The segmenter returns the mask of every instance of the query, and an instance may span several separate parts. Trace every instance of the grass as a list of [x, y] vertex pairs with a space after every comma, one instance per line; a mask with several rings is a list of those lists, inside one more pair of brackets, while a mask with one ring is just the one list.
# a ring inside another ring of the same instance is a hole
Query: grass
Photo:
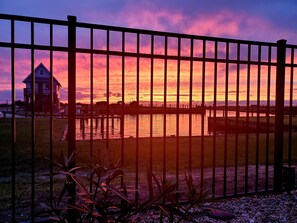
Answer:
[[[190, 142], [190, 137], [167, 137], [165, 147], [163, 137], [154, 137], [152, 140], [152, 146], [150, 146], [150, 138], [138, 138], [140, 139], [130, 138], [124, 139], [123, 144], [123, 161], [124, 167], [134, 170], [136, 165], [136, 144], [138, 143], [139, 147], [138, 154], [139, 154], [138, 161], [140, 168], [145, 168], [151, 162], [155, 170], [163, 170], [163, 162], [165, 159], [167, 171], [175, 171], [178, 157], [178, 162], [180, 170], [185, 170], [189, 169], [189, 160], [191, 160], [192, 168], [201, 168], [201, 137], [192, 137]], [[216, 157], [215, 162], [216, 166], [224, 166], [224, 157], [226, 149], [227, 160], [226, 165], [232, 167], [235, 163], [235, 152], [237, 146], [238, 152], [238, 165], [241, 166], [245, 165], [246, 155], [248, 151], [248, 156], [249, 164], [256, 164], [257, 147], [259, 154], [259, 164], [265, 164], [267, 154], [269, 163], [273, 164], [274, 148], [274, 134], [269, 134], [269, 142], [266, 146], [266, 134], [260, 134], [258, 148], [257, 145], [257, 139], [255, 134], [249, 134], [248, 143], [248, 149], [246, 152], [246, 134], [238, 135], [238, 146], [235, 145], [235, 135], [229, 134], [227, 138], [226, 148], [225, 147], [225, 135], [216, 136], [215, 141], [216, 145], [215, 152], [213, 146], [214, 140], [214, 136], [204, 136], [204, 167], [212, 167], [213, 163], [213, 154]], [[32, 152], [31, 119], [25, 119], [19, 118], [16, 123], [17, 129], [16, 133], [17, 137], [16, 142], [16, 172], [26, 172], [30, 173], [32, 164]], [[37, 170], [47, 169], [49, 164], [45, 162], [44, 157], [49, 157], [50, 139], [49, 118], [36, 118], [35, 157], [35, 165]], [[1, 147], [0, 154], [0, 172], [1, 176], [9, 176], [11, 173], [11, 119], [0, 119], [0, 143]], [[93, 140], [93, 152], [103, 152], [113, 162], [121, 158], [121, 153], [122, 139], [114, 139], [110, 140]], [[54, 154], [59, 154], [60, 150], [67, 151], [67, 142], [61, 140], [63, 132], [67, 123], [66, 119], [53, 119], [53, 150]], [[78, 163], [88, 163], [90, 156], [90, 141], [77, 141]], [[292, 137], [292, 160], [297, 160], [297, 152], [294, 146], [297, 145], [297, 134], [293, 132]], [[286, 162], [288, 143], [288, 133], [284, 133], [284, 157]], [[192, 148], [190, 154], [189, 147], [191, 142]], [[152, 157], [150, 157], [150, 148], [152, 148]], [[177, 142], [179, 142], [179, 148], [177, 148]], [[294, 124], [297, 119], [293, 118]], [[165, 154], [166, 160], [162, 155]]]
[[[16, 174], [15, 192], [16, 194], [16, 207], [20, 209], [21, 213], [17, 213], [17, 217], [25, 214], [22, 211], [30, 206], [31, 186], [32, 150], [31, 119], [19, 118], [16, 121], [16, 137], [15, 160], [16, 164], [15, 168]], [[12, 124], [11, 119], [0, 119], [0, 177], [0, 211], [10, 210], [11, 200], [11, 191], [12, 185], [11, 181], [12, 147]], [[40, 172], [45, 173], [49, 173], [49, 164], [44, 157], [49, 157], [50, 139], [49, 125], [50, 125], [48, 118], [36, 118], [36, 130], [34, 158], [35, 173], [40, 178]], [[67, 148], [67, 142], [61, 141], [62, 134], [68, 120], [54, 119], [53, 124], [54, 128], [53, 135], [54, 140], [53, 145], [54, 149], [58, 151], [58, 148]], [[36, 179], [36, 190], [39, 194], [44, 193], [49, 191], [49, 180], [42, 180]], [[6, 212], [0, 213], [0, 214], [1, 215]]]
[[[31, 171], [32, 159], [32, 142], [31, 125], [32, 127], [31, 119], [19, 118], [16, 121], [16, 152], [15, 156], [16, 164], [16, 171], [27, 172]], [[49, 156], [50, 141], [49, 118], [36, 118], [36, 122], [35, 149], [34, 153], [35, 159], [35, 163], [38, 168], [46, 168], [47, 165], [44, 158]], [[11, 119], [0, 119], [0, 143], [1, 147], [0, 154], [0, 161], [2, 165], [0, 167], [0, 172], [1, 176], [6, 176], [10, 175], [11, 171], [11, 158], [12, 150], [11, 152], [12, 144], [12, 126]], [[54, 119], [53, 124], [53, 136], [54, 140], [53, 145], [55, 149], [60, 148], [66, 148], [67, 142], [61, 141], [62, 134], [66, 124], [67, 124], [67, 120], [59, 119]]]
[[[201, 137], [192, 137], [191, 141], [192, 145], [192, 149], [190, 153], [189, 148], [190, 141], [189, 137], [181, 137], [178, 139], [179, 143], [179, 148], [177, 148], [177, 139], [174, 137], [170, 137], [166, 138], [166, 145], [164, 148], [163, 137], [152, 138], [152, 158], [150, 155], [150, 138], [138, 138], [139, 149], [138, 151], [139, 155], [138, 159], [139, 167], [143, 169], [149, 166], [151, 160], [154, 170], [163, 170], [163, 159], [166, 163], [166, 170], [170, 172], [175, 171], [177, 159], [178, 156], [178, 164], [181, 171], [185, 171], [189, 169], [189, 160], [191, 160], [192, 168], [201, 168]], [[206, 136], [204, 139], [204, 156], [203, 160], [205, 168], [213, 166], [213, 154], [215, 154], [215, 164], [218, 168], [224, 166], [225, 146], [224, 147], [225, 140], [224, 136], [217, 136], [215, 152], [213, 146], [213, 136]], [[273, 164], [274, 158], [274, 138], [272, 134], [269, 136], [268, 147], [266, 152], [266, 134], [260, 134], [259, 139], [258, 150], [259, 164], [266, 164], [266, 157], [268, 156], [269, 164]], [[136, 139], [124, 139], [124, 149], [123, 162], [125, 167], [132, 170], [135, 169], [136, 157]], [[115, 161], [121, 158], [121, 140], [119, 139], [107, 141], [95, 141], [93, 146], [96, 148], [105, 148], [109, 147], [110, 158]], [[235, 166], [235, 154], [236, 148], [234, 135], [227, 135], [226, 153], [227, 159], [226, 166]], [[238, 158], [238, 166], [244, 166], [246, 161], [246, 136], [241, 134], [238, 138], [237, 156]], [[250, 134], [248, 141], [248, 161], [251, 165], [256, 163], [257, 145], [256, 135]], [[88, 147], [84, 147], [84, 143], [79, 142], [77, 147], [82, 160], [87, 160]], [[292, 139], [293, 150], [292, 160], [297, 160], [297, 151], [293, 148], [297, 143], [297, 138], [295, 133]], [[287, 161], [288, 135], [285, 135], [284, 154], [284, 160]], [[164, 150], [166, 159], [164, 159], [163, 154]]]

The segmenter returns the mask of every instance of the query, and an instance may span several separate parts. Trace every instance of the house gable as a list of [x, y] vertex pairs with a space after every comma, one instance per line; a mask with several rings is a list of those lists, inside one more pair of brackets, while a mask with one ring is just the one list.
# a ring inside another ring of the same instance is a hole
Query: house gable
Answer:
[[35, 77], [38, 78], [42, 78], [40, 79], [45, 78], [50, 78], [50, 74], [48, 70], [44, 67], [42, 63], [35, 69]]
[[[49, 83], [50, 81], [50, 73], [48, 69], [41, 63], [34, 69], [35, 73], [35, 82]], [[32, 79], [32, 73], [30, 73], [23, 81], [23, 83], [31, 83]], [[61, 85], [58, 80], [54, 77], [53, 76], [54, 85], [57, 85], [61, 87]]]

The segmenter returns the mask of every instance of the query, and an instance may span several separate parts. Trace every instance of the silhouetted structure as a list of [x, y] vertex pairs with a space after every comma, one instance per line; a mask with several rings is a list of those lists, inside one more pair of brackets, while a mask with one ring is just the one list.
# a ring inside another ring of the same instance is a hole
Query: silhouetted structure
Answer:
[[[49, 70], [41, 63], [35, 68], [35, 111], [41, 111], [48, 112], [50, 109], [51, 100], [50, 99], [50, 78], [51, 78]], [[22, 82], [26, 84], [26, 88], [23, 89], [25, 106], [27, 110], [31, 110], [31, 106], [30, 105], [32, 101], [32, 73], [30, 73]], [[54, 77], [53, 78], [53, 111], [56, 112], [60, 110], [60, 88], [62, 87], [58, 80]]]

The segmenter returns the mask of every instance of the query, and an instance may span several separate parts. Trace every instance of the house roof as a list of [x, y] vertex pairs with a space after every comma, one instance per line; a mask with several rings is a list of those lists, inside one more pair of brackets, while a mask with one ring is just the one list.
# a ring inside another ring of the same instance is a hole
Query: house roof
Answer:
[[[35, 81], [38, 82], [50, 83], [50, 78], [41, 78], [35, 77]], [[44, 63], [40, 63], [34, 70], [35, 74], [37, 72], [35, 71], [41, 68], [43, 68], [46, 72], [50, 74], [49, 70], [42, 64]], [[30, 73], [23, 81], [23, 83], [31, 82], [32, 80], [32, 73]], [[60, 86], [61, 87], [62, 87], [58, 80], [53, 76], [53, 81], [57, 83], [56, 84]]]

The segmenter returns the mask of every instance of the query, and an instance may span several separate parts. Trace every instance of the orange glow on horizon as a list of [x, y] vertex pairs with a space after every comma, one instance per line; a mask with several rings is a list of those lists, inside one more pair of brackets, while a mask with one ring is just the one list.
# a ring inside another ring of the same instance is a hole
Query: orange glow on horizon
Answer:
[[[122, 56], [109, 56], [109, 66], [107, 69], [107, 56], [103, 55], [93, 54], [93, 102], [106, 101], [109, 96], [109, 103], [115, 103], [122, 100], [122, 76], [124, 72], [124, 102], [127, 103], [137, 100], [137, 57], [125, 57], [124, 62], [124, 70], [122, 70], [123, 65]], [[237, 63], [229, 63], [228, 68], [225, 63], [217, 62], [217, 85], [214, 87], [215, 66], [215, 62], [205, 62], [205, 97], [204, 99], [206, 104], [213, 104], [214, 100], [214, 89], [216, 88], [216, 98], [217, 102], [224, 102], [226, 98], [226, 75], [228, 75], [228, 101], [232, 103], [237, 99], [236, 89], [237, 77]], [[165, 59], [153, 59], [153, 64], [150, 58], [145, 58], [139, 57], [139, 101], [145, 103], [151, 102], [151, 83], [153, 83], [153, 102], [164, 103], [164, 95]], [[167, 90], [166, 94], [168, 103], [174, 103], [177, 101], [178, 75], [178, 62], [180, 66], [180, 84], [179, 99], [180, 103], [188, 104], [190, 100], [190, 61], [186, 60], [181, 60], [167, 59]], [[90, 65], [91, 59], [89, 54], [77, 53], [76, 61], [77, 79], [77, 102], [86, 103], [90, 103], [91, 92], [90, 81], [91, 70]], [[257, 93], [258, 75], [260, 71], [260, 101], [267, 101], [267, 88], [268, 66], [262, 66], [250, 65], [250, 92], [249, 97], [250, 101], [256, 101], [258, 97]], [[53, 74], [58, 79], [62, 86], [61, 93], [61, 102], [67, 103], [68, 67], [67, 53], [57, 52], [53, 52]], [[22, 90], [25, 87], [22, 81], [31, 71], [31, 57], [30, 50], [15, 49], [15, 53], [16, 89]], [[200, 104], [202, 100], [202, 62], [193, 61], [192, 100], [195, 104]], [[0, 47], [1, 55], [0, 60], [1, 66], [0, 70], [1, 74], [0, 82], [3, 90], [11, 90], [10, 69], [10, 51]], [[154, 48], [151, 47], [151, 37], [147, 35], [140, 35], [140, 52], [149, 54], [153, 51], [154, 54], [165, 55], [164, 44], [164, 37], [156, 36], [154, 40]], [[247, 100], [247, 65], [241, 64], [239, 68], [239, 101], [243, 102]], [[41, 62], [50, 70], [50, 63], [49, 52], [45, 51], [34, 50], [34, 68]], [[111, 34], [111, 43], [110, 50], [122, 51], [121, 36], [117, 32]], [[177, 45], [178, 46], [177, 38], [168, 37], [168, 56], [174, 56], [178, 55]], [[125, 44], [125, 50], [129, 52], [136, 52], [136, 34], [127, 34], [126, 38], [130, 37]], [[180, 56], [190, 57], [190, 39], [181, 39]], [[206, 58], [215, 58], [215, 46], [213, 41], [206, 41]], [[276, 70], [273, 65], [271, 68], [271, 79], [270, 100], [274, 100], [275, 96], [275, 90], [274, 86], [275, 80]], [[193, 51], [194, 57], [202, 57], [202, 41], [194, 40]], [[226, 59], [226, 44], [221, 42], [218, 45], [217, 57], [220, 59]], [[229, 59], [236, 60], [237, 50], [235, 44], [230, 44], [229, 49]], [[257, 48], [252, 48], [252, 61], [258, 61]], [[261, 59], [268, 62], [267, 53], [268, 48], [263, 48]], [[98, 48], [103, 49], [105, 43], [100, 40], [97, 45]], [[77, 43], [82, 47], [89, 47], [89, 42], [85, 43]], [[248, 55], [241, 53], [239, 58], [246, 60]], [[286, 87], [285, 95], [288, 100], [289, 97], [289, 88]], [[88, 38], [84, 29], [80, 35]], [[107, 93], [107, 74], [109, 77], [109, 88]], [[275, 61], [275, 53], [273, 50], [272, 61]], [[151, 72], [153, 72], [153, 78], [151, 81]], [[289, 54], [287, 60], [290, 61]], [[22, 100], [22, 98], [17, 98], [17, 100]], [[242, 51], [245, 52], [244, 46]]]

